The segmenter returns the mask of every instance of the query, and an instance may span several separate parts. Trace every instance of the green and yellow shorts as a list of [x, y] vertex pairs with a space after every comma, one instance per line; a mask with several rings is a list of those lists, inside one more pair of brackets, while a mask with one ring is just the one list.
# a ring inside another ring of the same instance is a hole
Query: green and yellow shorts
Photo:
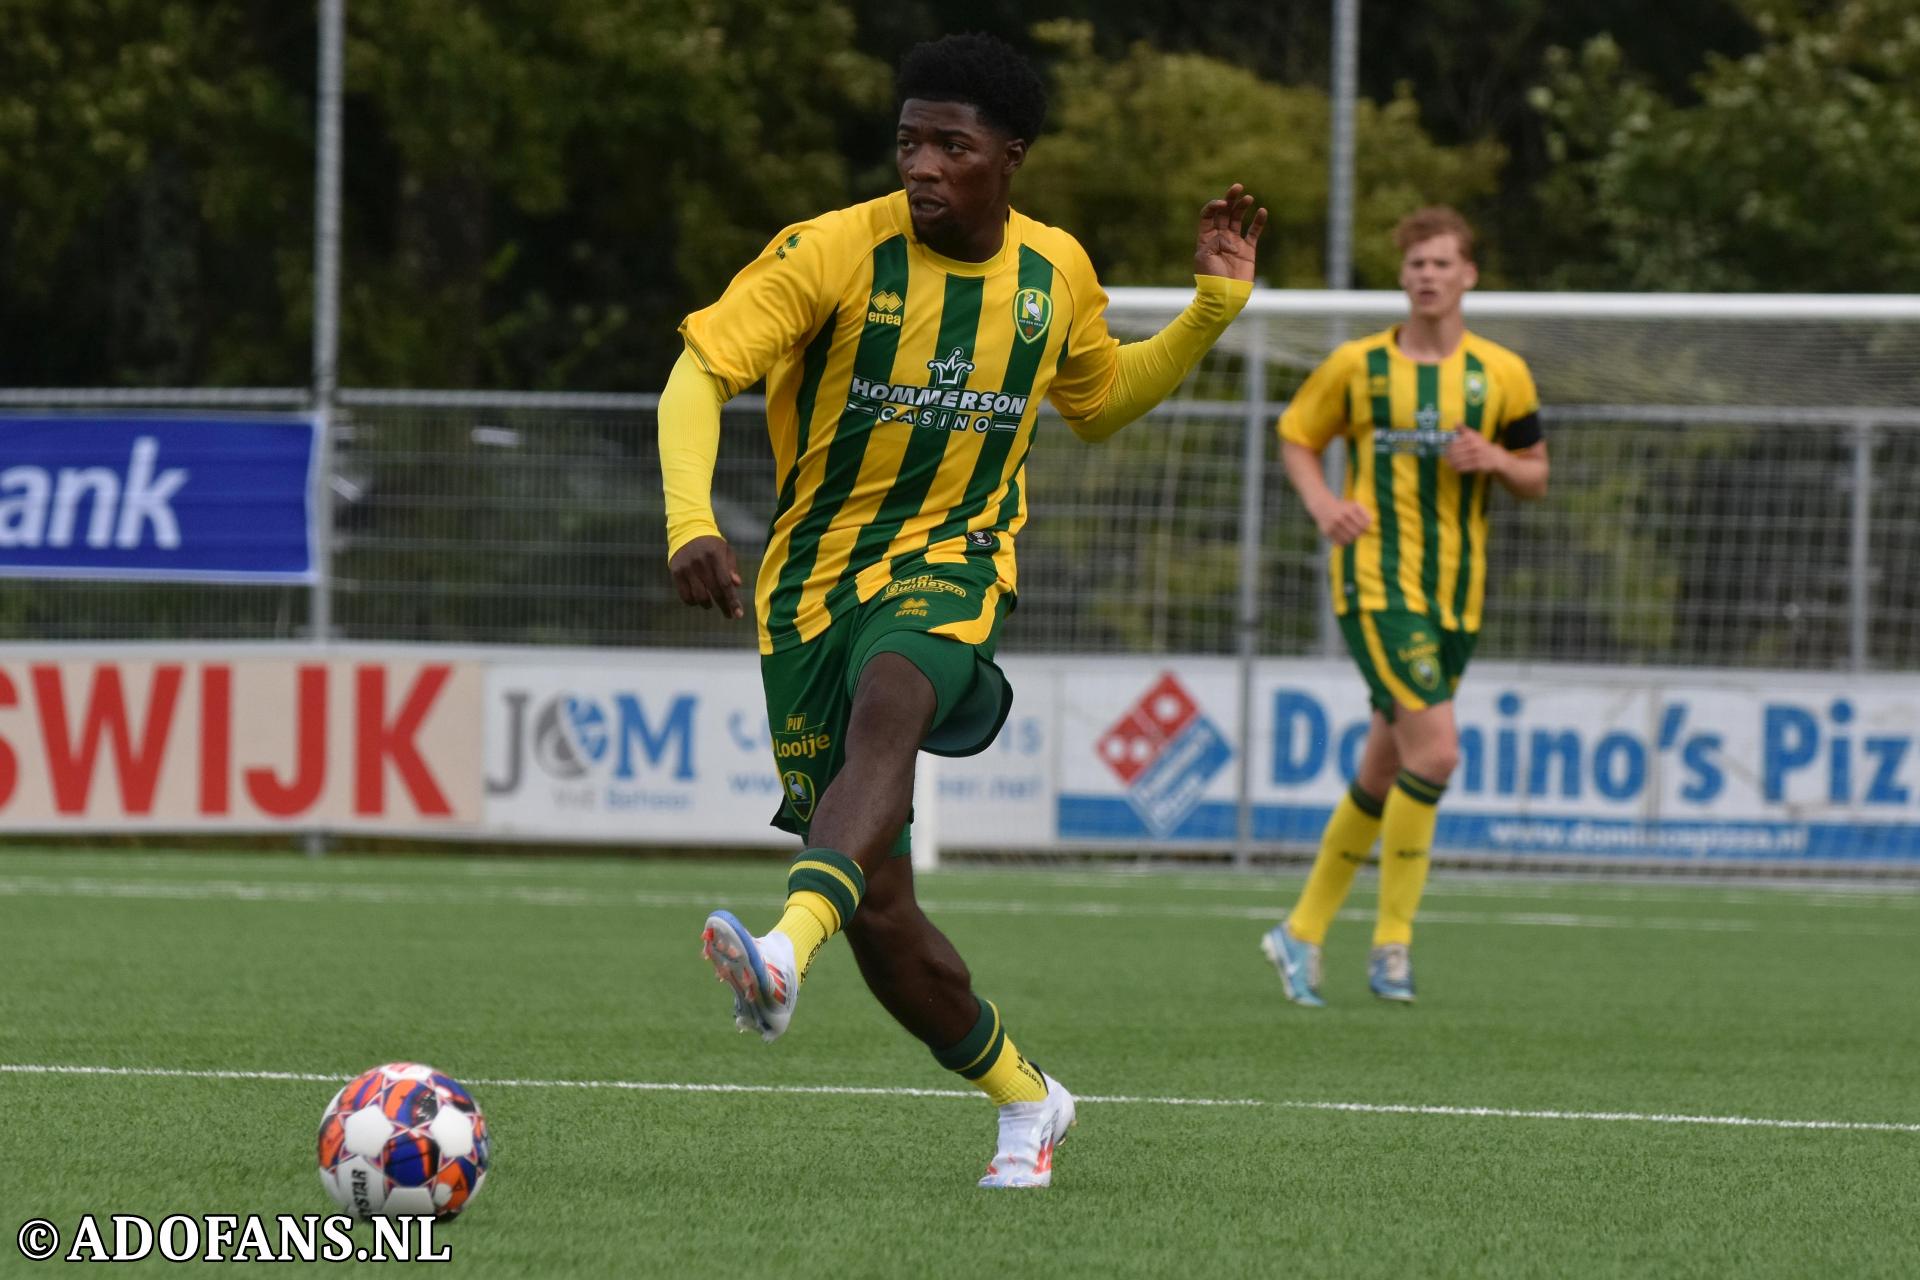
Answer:
[[[922, 750], [938, 755], [963, 757], [985, 750], [1000, 730], [1012, 705], [1012, 688], [993, 660], [1000, 627], [1014, 601], [998, 588], [994, 562], [984, 555], [959, 564], [912, 563], [871, 599], [836, 617], [826, 631], [804, 643], [761, 657], [763, 684], [783, 800], [771, 824], [806, 839], [816, 804], [844, 763], [844, 739], [860, 674], [868, 661], [882, 652], [899, 653], [925, 674], [936, 692], [936, 715]], [[908, 853], [910, 823], [894, 846], [895, 854]]]
[[1417, 711], [1451, 700], [1471, 658], [1478, 632], [1443, 629], [1432, 616], [1404, 610], [1365, 611], [1352, 610], [1337, 617], [1342, 635], [1370, 690], [1370, 704], [1392, 721], [1397, 706]]

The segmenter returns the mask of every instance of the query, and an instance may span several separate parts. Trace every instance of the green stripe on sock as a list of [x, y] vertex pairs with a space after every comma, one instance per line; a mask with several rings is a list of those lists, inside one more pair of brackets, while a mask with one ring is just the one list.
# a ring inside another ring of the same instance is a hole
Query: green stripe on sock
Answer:
[[848, 893], [843, 883], [836, 878], [824, 872], [811, 869], [803, 869], [790, 872], [788, 880], [788, 896], [801, 892], [812, 892], [826, 898], [838, 913], [842, 928], [857, 910], [858, 900]]
[[[828, 899], [839, 913], [843, 927], [853, 917], [865, 893], [866, 886], [861, 870], [853, 860], [831, 849], [809, 849], [796, 857], [790, 865], [787, 893], [814, 892]], [[822, 867], [829, 867], [841, 874], [835, 875]]]
[[1447, 788], [1445, 783], [1436, 784], [1404, 769], [1399, 774], [1396, 780], [1397, 787], [1414, 800], [1427, 805], [1437, 805]]
[[997, 1009], [990, 1001], [980, 1000], [980, 1016], [974, 1027], [960, 1042], [946, 1049], [934, 1049], [933, 1054], [940, 1065], [950, 1071], [961, 1072], [972, 1067], [983, 1059], [996, 1036], [1005, 1039], [1000, 1027]]
[[1355, 783], [1350, 787], [1349, 797], [1355, 806], [1366, 816], [1377, 819], [1381, 817], [1384, 809], [1384, 801], [1371, 795]]
[[1008, 1042], [1004, 1027], [998, 1027], [989, 1048], [972, 1066], [958, 1069], [957, 1073], [969, 1081], [977, 1081], [995, 1067], [1006, 1050]]

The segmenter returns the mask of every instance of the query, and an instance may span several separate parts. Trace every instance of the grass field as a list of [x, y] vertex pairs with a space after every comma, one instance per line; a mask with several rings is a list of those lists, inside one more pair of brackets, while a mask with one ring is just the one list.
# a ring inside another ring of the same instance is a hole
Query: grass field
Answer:
[[[1412, 1009], [1376, 1004], [1364, 990], [1371, 882], [1364, 880], [1330, 941], [1325, 1012], [1287, 1006], [1255, 943], [1297, 877], [960, 869], [922, 878], [921, 892], [1028, 1053], [1087, 1100], [1049, 1192], [987, 1193], [972, 1187], [992, 1147], [993, 1114], [872, 1005], [840, 943], [816, 965], [790, 1035], [773, 1047], [733, 1034], [726, 997], [696, 953], [704, 909], [727, 904], [758, 928], [771, 919], [784, 881], [776, 863], [431, 857], [373, 859], [4, 851], [0, 866], [0, 1274], [48, 1274], [15, 1251], [20, 1223], [46, 1217], [68, 1232], [82, 1213], [331, 1213], [313, 1170], [313, 1128], [338, 1082], [381, 1060], [427, 1060], [472, 1085], [496, 1136], [494, 1172], [471, 1211], [439, 1235], [459, 1275], [981, 1276], [1920, 1275], [1920, 894], [1884, 886], [1858, 889], [1435, 876], [1415, 952], [1422, 1000]], [[124, 1069], [124, 1074], [39, 1072], [45, 1066]]]

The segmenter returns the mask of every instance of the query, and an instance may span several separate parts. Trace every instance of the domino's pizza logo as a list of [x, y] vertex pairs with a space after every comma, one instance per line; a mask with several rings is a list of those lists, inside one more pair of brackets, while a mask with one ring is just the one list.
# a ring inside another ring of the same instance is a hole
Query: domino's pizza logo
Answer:
[[1208, 783], [1225, 768], [1233, 753], [1225, 737], [1172, 672], [1164, 673], [1097, 742], [1096, 751], [1126, 789], [1126, 799], [1152, 833], [1162, 837], [1170, 835], [1199, 802]]

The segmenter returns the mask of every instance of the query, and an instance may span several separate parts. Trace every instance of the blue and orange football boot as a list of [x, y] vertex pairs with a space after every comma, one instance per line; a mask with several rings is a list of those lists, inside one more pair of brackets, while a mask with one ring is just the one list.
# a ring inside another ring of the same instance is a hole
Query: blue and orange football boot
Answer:
[[791, 939], [777, 930], [757, 939], [729, 911], [717, 910], [708, 917], [702, 935], [702, 955], [712, 963], [717, 978], [733, 989], [735, 1024], [741, 1032], [756, 1031], [769, 1043], [784, 1033], [791, 1019], [800, 986]]

